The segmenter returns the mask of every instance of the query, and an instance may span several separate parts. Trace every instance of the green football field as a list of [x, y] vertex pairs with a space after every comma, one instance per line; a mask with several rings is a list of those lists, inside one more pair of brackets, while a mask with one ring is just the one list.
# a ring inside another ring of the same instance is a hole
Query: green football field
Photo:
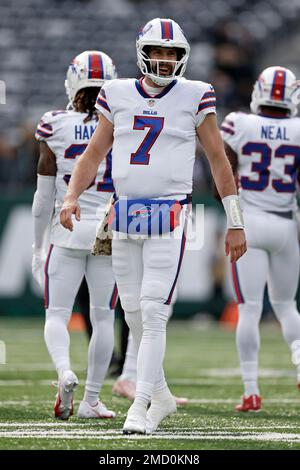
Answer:
[[[170, 386], [174, 394], [189, 397], [190, 404], [179, 409], [177, 414], [165, 420], [158, 431], [151, 436], [123, 436], [121, 430], [129, 404], [128, 400], [112, 396], [111, 391], [113, 380], [106, 380], [101, 399], [118, 414], [115, 420], [83, 421], [73, 416], [67, 423], [54, 420], [52, 413], [56, 390], [50, 384], [56, 378], [43, 341], [43, 325], [40, 319], [21, 320], [1, 318], [0, 323], [0, 339], [6, 342], [8, 364], [0, 366], [0, 449], [88, 449], [109, 450], [114, 449], [171, 450], [204, 449], [300, 449], [300, 431], [299, 427], [300, 395], [295, 384], [295, 376], [288, 349], [282, 339], [278, 325], [269, 324], [262, 327], [262, 345], [260, 357], [261, 391], [263, 398], [263, 410], [259, 413], [238, 414], [233, 410], [242, 392], [235, 346], [234, 333], [226, 331], [213, 324], [194, 321], [184, 322], [170, 322], [168, 329], [168, 341], [165, 367]], [[82, 397], [86, 363], [87, 343], [84, 333], [71, 333], [71, 354], [74, 370], [81, 380], [75, 396], [75, 412]]]

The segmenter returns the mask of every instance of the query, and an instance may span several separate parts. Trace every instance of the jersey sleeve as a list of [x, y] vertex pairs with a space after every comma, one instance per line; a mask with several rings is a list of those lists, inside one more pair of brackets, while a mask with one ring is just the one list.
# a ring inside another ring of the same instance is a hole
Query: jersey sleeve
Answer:
[[196, 127], [200, 127], [199, 126], [204, 120], [207, 114], [213, 113], [216, 114], [216, 97], [214, 89], [212, 85], [208, 84], [205, 85], [207, 85], [203, 91], [199, 101], [196, 113]]
[[233, 112], [229, 114], [225, 117], [225, 118], [221, 125], [221, 134], [224, 141], [225, 142], [231, 147], [233, 151], [237, 152], [238, 146], [237, 120], [237, 114]]
[[95, 108], [102, 114], [111, 122], [113, 123], [113, 116], [109, 102], [109, 100], [107, 97], [106, 88], [105, 84], [101, 89], [98, 96], [96, 101]]
[[35, 133], [35, 138], [39, 141], [43, 141], [47, 142], [50, 141], [54, 134], [52, 118], [52, 112], [48, 112], [43, 115], [43, 116], [39, 122]]

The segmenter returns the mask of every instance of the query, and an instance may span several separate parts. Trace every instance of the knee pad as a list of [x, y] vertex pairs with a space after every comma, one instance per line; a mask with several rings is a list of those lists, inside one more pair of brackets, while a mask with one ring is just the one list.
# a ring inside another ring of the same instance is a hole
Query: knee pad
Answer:
[[125, 312], [125, 319], [128, 326], [130, 330], [130, 333], [134, 342], [136, 351], [137, 353], [142, 335], [143, 331], [141, 313], [140, 308], [139, 310], [130, 312]]
[[144, 282], [142, 286], [141, 298], [143, 302], [145, 298], [146, 299], [150, 299], [152, 301], [156, 301], [158, 304], [160, 301], [165, 302], [168, 297], [170, 293], [172, 286], [172, 282], [167, 282], [165, 283], [160, 280], [151, 280], [151, 282], [149, 281]]
[[142, 316], [142, 320], [144, 329], [165, 330], [169, 315], [169, 306], [159, 302], [151, 300], [144, 300], [141, 302]]
[[243, 316], [247, 316], [248, 318], [253, 320], [256, 319], [260, 320], [261, 315], [263, 306], [262, 302], [261, 302], [248, 301], [244, 303], [240, 303], [238, 306], [239, 316], [240, 319]]
[[120, 295], [120, 297], [121, 305], [124, 311], [127, 312], [134, 312], [140, 310], [141, 306], [140, 305], [140, 299], [133, 295], [129, 294], [126, 294], [121, 297]]
[[68, 323], [71, 315], [71, 311], [67, 309], [62, 308], [58, 308], [50, 307], [51, 308], [46, 309], [46, 321], [48, 321], [52, 319], [53, 318], [57, 320], [63, 321], [64, 323]]
[[93, 326], [98, 323], [105, 322], [106, 324], [115, 322], [114, 321], [114, 310], [104, 308], [96, 307], [90, 307], [90, 319]]
[[141, 324], [141, 313], [140, 308], [139, 310], [133, 311], [127, 312], [129, 311], [124, 311], [125, 315], [124, 316], [127, 324], [130, 329], [130, 330], [135, 326], [139, 323]]
[[296, 308], [296, 303], [294, 300], [290, 301], [282, 302], [275, 301], [270, 299], [270, 302], [272, 306], [273, 310], [275, 314], [278, 319], [282, 318], [287, 315], [292, 315], [296, 313], [298, 316], [297, 306]]

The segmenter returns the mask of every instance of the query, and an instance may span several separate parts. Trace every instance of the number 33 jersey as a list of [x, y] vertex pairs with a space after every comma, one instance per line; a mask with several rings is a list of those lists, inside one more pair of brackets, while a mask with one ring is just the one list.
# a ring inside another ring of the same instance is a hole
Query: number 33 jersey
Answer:
[[276, 118], [259, 115], [233, 112], [226, 117], [221, 126], [221, 132], [224, 140], [238, 156], [238, 170], [240, 191], [243, 207], [252, 208], [256, 207], [268, 211], [287, 211], [296, 209], [296, 186], [297, 172], [300, 165], [300, 118]]
[[70, 232], [62, 227], [59, 222], [59, 215], [70, 178], [76, 161], [85, 149], [97, 125], [97, 121], [95, 117], [85, 123], [86, 114], [69, 110], [67, 111], [55, 111], [45, 113], [38, 125], [35, 136], [37, 140], [46, 142], [48, 146], [55, 156], [57, 169], [56, 180], [55, 212], [53, 217], [51, 235], [51, 242], [59, 246], [80, 249], [90, 249], [95, 236], [96, 224], [104, 211], [112, 192], [114, 192], [111, 176], [111, 153], [100, 165], [96, 177], [82, 194], [79, 199], [81, 211], [81, 222], [77, 224], [74, 219], [74, 232]]
[[117, 195], [133, 198], [156, 198], [173, 195], [188, 194], [192, 192], [192, 179], [195, 156], [196, 134], [196, 129], [203, 121], [207, 113], [215, 113], [215, 95], [212, 86], [207, 83], [182, 79], [172, 81], [162, 92], [153, 97], [147, 94], [143, 86], [143, 80], [127, 79], [117, 79], [106, 83], [101, 89], [96, 104], [97, 109], [114, 125], [114, 139], [112, 151], [112, 175]]

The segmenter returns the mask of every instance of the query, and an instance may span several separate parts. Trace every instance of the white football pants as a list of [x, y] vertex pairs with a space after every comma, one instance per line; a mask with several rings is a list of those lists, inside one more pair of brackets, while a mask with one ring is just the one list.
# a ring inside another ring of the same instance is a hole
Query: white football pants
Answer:
[[111, 256], [92, 256], [89, 250], [79, 250], [59, 247], [51, 245], [45, 268], [45, 297], [46, 319], [44, 335], [49, 353], [59, 374], [70, 368], [69, 346], [70, 340], [67, 328], [77, 292], [84, 276], [86, 277], [90, 298], [90, 314], [93, 331], [89, 346], [88, 357], [88, 366], [86, 386], [86, 390], [99, 392], [109, 365], [112, 353], [114, 341], [114, 333], [113, 329], [114, 319], [114, 310], [117, 298], [117, 292], [112, 269]]
[[153, 393], [166, 387], [162, 364], [164, 357], [166, 341], [166, 326], [169, 314], [171, 301], [181, 266], [185, 245], [185, 236], [183, 228], [185, 224], [184, 208], [182, 223], [172, 233], [168, 234], [169, 238], [151, 238], [145, 239], [129, 237], [125, 239], [114, 238], [112, 250], [113, 268], [117, 283], [122, 307], [125, 313], [125, 317], [133, 337], [138, 352], [137, 363], [137, 381], [136, 398], [142, 397], [145, 401], [150, 401]]
[[262, 314], [264, 290], [267, 283], [270, 302], [275, 314], [281, 325], [284, 338], [292, 350], [293, 341], [300, 340], [300, 317], [296, 307], [295, 299], [299, 278], [299, 254], [298, 227], [296, 219], [287, 219], [277, 215], [258, 210], [254, 211], [246, 210], [244, 213], [246, 234], [248, 246], [248, 251], [232, 267], [233, 281], [239, 305], [239, 318], [237, 330], [237, 345], [241, 364], [257, 363], [260, 342], [259, 335], [259, 322]]

